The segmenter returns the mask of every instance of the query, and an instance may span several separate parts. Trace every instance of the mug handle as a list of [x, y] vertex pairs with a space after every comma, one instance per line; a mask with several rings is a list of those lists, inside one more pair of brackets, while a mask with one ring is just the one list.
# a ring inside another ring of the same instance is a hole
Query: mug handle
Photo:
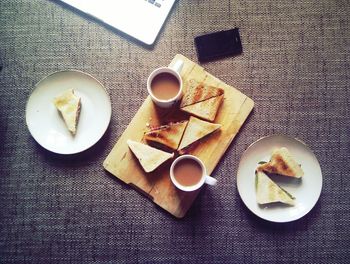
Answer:
[[217, 180], [214, 178], [208, 175], [206, 175], [205, 178], [205, 183], [209, 185], [215, 185], [217, 184]]
[[180, 74], [181, 71], [184, 63], [182, 60], [177, 60], [174, 65], [170, 67], [172, 69]]

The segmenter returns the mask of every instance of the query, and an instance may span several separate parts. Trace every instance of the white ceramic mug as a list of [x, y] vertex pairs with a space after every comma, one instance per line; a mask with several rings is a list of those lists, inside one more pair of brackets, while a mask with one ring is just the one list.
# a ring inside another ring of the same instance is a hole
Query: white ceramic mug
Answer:
[[[147, 88], [148, 92], [151, 97], [152, 101], [158, 106], [162, 108], [168, 108], [172, 107], [175, 103], [181, 99], [183, 92], [183, 84], [182, 79], [180, 73], [183, 66], [183, 61], [178, 59], [172, 67], [161, 67], [154, 70], [149, 76], [147, 80]], [[162, 100], [157, 98], [152, 92], [151, 85], [154, 78], [161, 73], [169, 73], [175, 77], [176, 77], [179, 83], [179, 90], [177, 94], [173, 97], [167, 100]]]
[[[208, 175], [207, 174], [205, 166], [201, 160], [197, 157], [192, 155], [182, 155], [175, 159], [172, 164], [170, 168], [170, 177], [173, 184], [179, 189], [187, 192], [194, 191], [202, 187], [204, 183], [208, 184], [209, 185], [216, 185], [218, 181], [214, 178]], [[195, 161], [200, 165], [202, 172], [201, 178], [196, 184], [188, 186], [183, 185], [178, 182], [175, 177], [174, 173], [174, 169], [176, 164], [183, 159], [190, 159]]]

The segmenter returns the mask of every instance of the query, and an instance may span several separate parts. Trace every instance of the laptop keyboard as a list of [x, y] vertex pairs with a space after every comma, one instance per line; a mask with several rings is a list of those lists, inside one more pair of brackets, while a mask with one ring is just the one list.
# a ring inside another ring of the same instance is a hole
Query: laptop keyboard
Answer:
[[151, 4], [159, 8], [161, 7], [162, 3], [164, 0], [156, 0], [158, 1], [154, 0], [144, 0]]

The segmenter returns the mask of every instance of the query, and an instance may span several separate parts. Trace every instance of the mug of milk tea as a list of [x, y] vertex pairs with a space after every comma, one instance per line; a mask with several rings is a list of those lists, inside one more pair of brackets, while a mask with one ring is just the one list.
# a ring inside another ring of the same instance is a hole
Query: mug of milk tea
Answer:
[[192, 155], [183, 155], [175, 159], [172, 164], [170, 168], [170, 177], [173, 184], [179, 189], [183, 191], [194, 191], [202, 187], [204, 183], [211, 185], [216, 185], [217, 181], [216, 179], [208, 175], [207, 174], [205, 166], [201, 160], [197, 157]]
[[183, 83], [180, 74], [183, 64], [183, 60], [179, 60], [171, 67], [163, 67], [155, 69], [149, 76], [147, 80], [147, 88], [148, 92], [151, 97], [152, 101], [158, 106], [162, 108], [168, 108], [172, 107], [175, 103], [181, 99], [182, 95]]

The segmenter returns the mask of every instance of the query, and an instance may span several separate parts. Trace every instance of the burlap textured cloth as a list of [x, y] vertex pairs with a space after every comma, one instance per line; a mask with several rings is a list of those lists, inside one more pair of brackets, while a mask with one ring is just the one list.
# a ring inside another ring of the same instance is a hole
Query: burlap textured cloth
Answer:
[[[259, 1], [199, 1], [183, 0], [177, 1], [154, 47], [145, 47], [121, 34], [105, 27], [97, 22], [53, 1], [35, 0], [1, 0], [0, 5], [0, 140], [0, 263], [334, 263], [349, 263], [350, 230], [349, 179], [349, 142], [350, 6], [348, 1], [335, 0]], [[180, 53], [193, 60], [197, 60], [193, 38], [198, 35], [239, 26], [244, 51], [242, 55], [202, 64], [208, 72], [240, 90], [255, 101], [255, 109], [225, 154], [213, 175], [219, 182], [218, 188], [204, 188], [184, 219], [178, 220], [103, 170], [102, 162], [126, 127], [147, 95], [145, 85], [148, 74], [156, 67], [167, 65], [176, 54]], [[306, 142], [317, 156], [322, 168], [324, 183], [320, 200], [308, 215], [297, 221], [284, 224], [274, 224], [260, 219], [248, 211], [238, 195], [236, 184], [237, 165], [244, 150], [258, 138], [273, 134], [284, 134], [299, 138]], [[77, 69], [90, 73], [104, 84], [112, 100], [112, 119], [108, 130], [101, 140], [90, 149], [78, 155], [64, 156], [53, 154], [40, 147], [31, 136], [26, 126], [25, 111], [26, 102], [36, 83], [47, 74], [61, 69]]]

